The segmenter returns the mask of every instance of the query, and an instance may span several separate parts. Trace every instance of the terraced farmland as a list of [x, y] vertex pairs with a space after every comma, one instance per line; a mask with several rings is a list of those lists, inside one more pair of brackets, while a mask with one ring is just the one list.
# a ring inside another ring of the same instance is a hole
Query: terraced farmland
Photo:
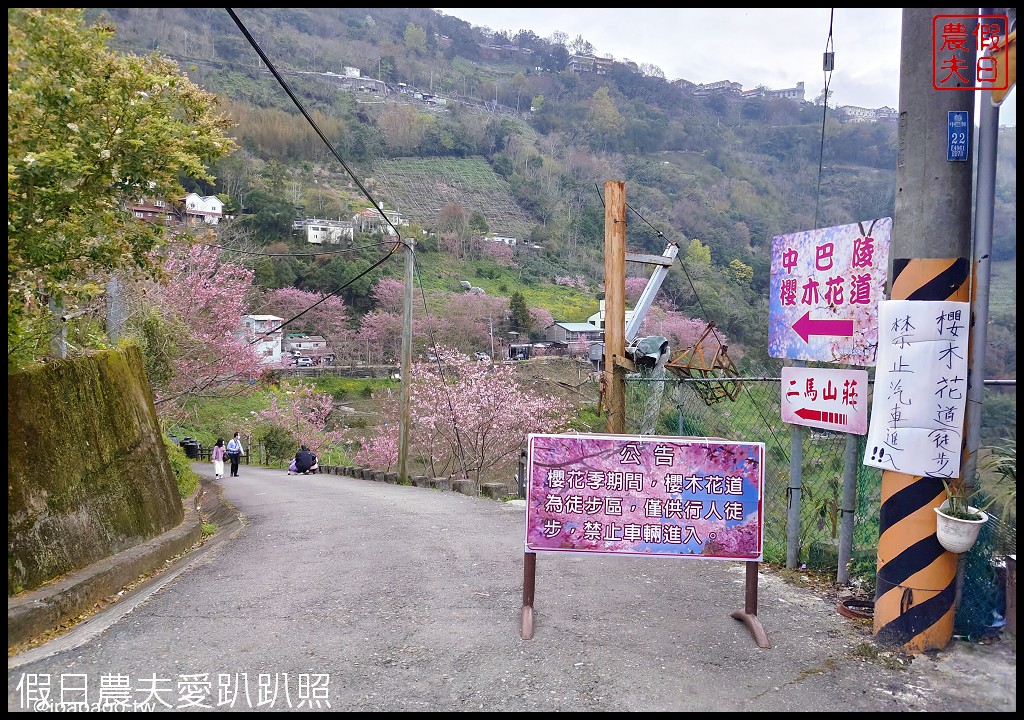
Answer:
[[491, 231], [525, 239], [536, 222], [515, 203], [507, 182], [495, 173], [482, 157], [474, 157], [466, 159], [446, 158], [405, 158], [379, 161], [374, 168], [375, 184], [386, 198], [387, 205], [397, 210], [410, 220], [430, 226], [436, 222], [443, 207], [456, 202], [469, 213], [477, 211], [483, 214]]

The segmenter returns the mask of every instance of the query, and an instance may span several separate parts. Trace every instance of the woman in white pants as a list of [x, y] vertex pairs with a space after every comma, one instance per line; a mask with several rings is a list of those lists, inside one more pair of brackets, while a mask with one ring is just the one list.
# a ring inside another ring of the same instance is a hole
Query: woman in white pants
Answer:
[[223, 478], [225, 456], [226, 454], [226, 449], [222, 438], [218, 438], [211, 452], [211, 457], [214, 467], [215, 478], [219, 479]]

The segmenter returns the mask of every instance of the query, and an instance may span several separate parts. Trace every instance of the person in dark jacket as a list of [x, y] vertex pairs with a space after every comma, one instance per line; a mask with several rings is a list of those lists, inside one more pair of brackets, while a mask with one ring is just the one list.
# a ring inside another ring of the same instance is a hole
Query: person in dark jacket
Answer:
[[312, 469], [317, 463], [316, 456], [309, 450], [307, 446], [303, 444], [300, 449], [296, 454], [295, 461], [296, 472], [301, 473], [305, 473]]

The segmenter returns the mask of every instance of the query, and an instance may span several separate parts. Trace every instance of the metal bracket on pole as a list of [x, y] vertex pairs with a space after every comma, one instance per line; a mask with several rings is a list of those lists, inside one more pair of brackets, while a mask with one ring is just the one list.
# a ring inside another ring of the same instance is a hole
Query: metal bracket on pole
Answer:
[[635, 306], [632, 316], [626, 326], [625, 337], [627, 344], [633, 342], [639, 330], [641, 324], [668, 272], [674, 263], [679, 250], [678, 246], [670, 243], [664, 251], [662, 256], [626, 253], [625, 258], [627, 262], [637, 262], [657, 265]]

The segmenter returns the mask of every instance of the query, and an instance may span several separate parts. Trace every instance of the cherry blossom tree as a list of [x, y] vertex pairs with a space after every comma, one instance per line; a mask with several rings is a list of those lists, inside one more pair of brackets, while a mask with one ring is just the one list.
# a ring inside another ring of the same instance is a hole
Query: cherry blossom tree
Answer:
[[210, 246], [175, 243], [168, 246], [162, 255], [160, 280], [147, 295], [148, 319], [142, 323], [148, 360], [161, 359], [165, 364], [168, 372], [150, 376], [155, 401], [162, 414], [172, 414], [188, 397], [224, 390], [239, 383], [246, 385], [260, 376], [264, 369], [256, 347], [242, 335], [241, 317], [245, 312], [245, 299], [253, 279], [253, 272], [236, 264], [220, 261], [220, 249]]
[[[445, 347], [438, 350], [443, 374], [436, 363], [414, 362], [411, 374], [412, 417], [409, 426], [409, 456], [437, 477], [456, 472], [479, 481], [490, 471], [507, 463], [518, 456], [528, 433], [556, 432], [566, 429], [571, 411], [558, 398], [531, 393], [517, 381], [514, 367], [476, 362], [460, 352]], [[361, 448], [355, 455], [356, 462], [389, 470], [397, 465], [399, 421], [399, 397], [395, 393], [384, 399], [383, 410], [387, 422], [360, 438]]]
[[639, 299], [643, 291], [649, 282], [647, 278], [639, 277], [627, 277], [625, 280], [625, 300], [631, 304], [635, 304]]
[[283, 288], [267, 292], [259, 304], [259, 312], [276, 315], [286, 320], [299, 316], [284, 327], [285, 332], [295, 332], [300, 331], [325, 337], [328, 341], [347, 338], [350, 334], [347, 323], [347, 311], [343, 299], [334, 295], [326, 298], [320, 293], [308, 292], [295, 288]]
[[533, 308], [529, 311], [531, 319], [531, 326], [542, 332], [555, 323], [551, 313], [547, 310], [543, 308]]
[[319, 293], [302, 291], [296, 288], [283, 288], [267, 292], [257, 305], [262, 313], [280, 316], [286, 323], [283, 328], [283, 332], [303, 332], [324, 337], [330, 350], [338, 357], [350, 355], [355, 334], [348, 326], [348, 315], [343, 299], [333, 295], [326, 298]]
[[[648, 311], [638, 331], [638, 337], [654, 335], [661, 335], [668, 339], [673, 353], [691, 347], [696, 342], [707, 327], [707, 323], [702, 320], [688, 317], [677, 310], [667, 309], [655, 302]], [[728, 344], [722, 332], [718, 329], [717, 336], [723, 344]]]
[[257, 416], [266, 423], [287, 431], [294, 439], [297, 444], [304, 444], [319, 456], [336, 448], [347, 441], [343, 430], [327, 430], [329, 419], [333, 405], [333, 399], [329, 394], [316, 392], [316, 385], [285, 381], [281, 384], [280, 391], [271, 395], [269, 408], [260, 412]]
[[404, 282], [393, 278], [384, 277], [378, 281], [371, 292], [375, 308], [383, 312], [395, 313], [399, 314], [403, 313], [404, 305]]

